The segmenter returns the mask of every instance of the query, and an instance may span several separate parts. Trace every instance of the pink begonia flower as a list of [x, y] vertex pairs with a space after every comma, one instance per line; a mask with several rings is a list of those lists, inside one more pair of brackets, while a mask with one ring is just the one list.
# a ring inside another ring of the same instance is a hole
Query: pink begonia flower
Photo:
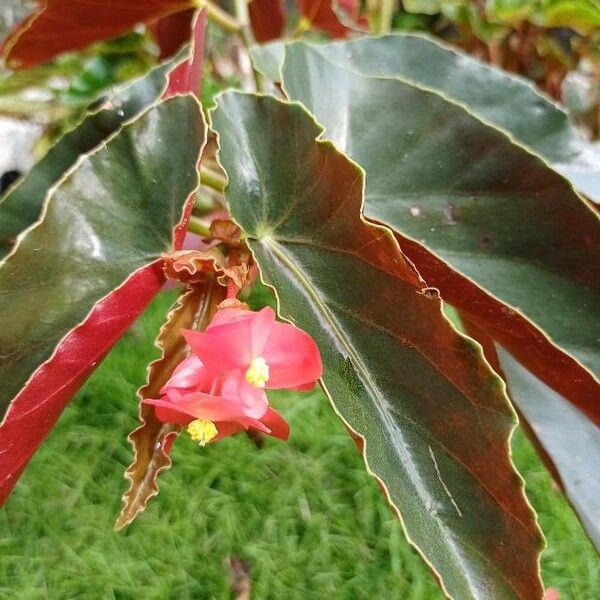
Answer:
[[239, 372], [219, 373], [208, 370], [197, 356], [192, 355], [180, 363], [173, 373], [170, 379], [160, 391], [162, 395], [172, 396], [175, 391], [177, 396], [197, 392], [218, 396], [225, 395], [230, 398], [240, 400], [244, 405], [249, 417], [260, 418], [264, 414], [268, 405], [268, 400], [263, 389], [251, 388]]
[[544, 594], [543, 599], [544, 600], [560, 600], [558, 591], [556, 589], [552, 588], [547, 588]]
[[313, 339], [305, 332], [292, 325], [276, 322], [274, 309], [266, 307], [257, 312], [236, 308], [225, 308], [218, 311], [208, 328], [203, 332], [184, 330], [183, 334], [194, 353], [208, 370], [218, 372], [237, 371], [242, 375], [247, 385], [242, 384], [240, 392], [252, 394], [263, 389], [311, 389], [322, 374], [322, 365], [319, 350]]
[[256, 312], [232, 307], [219, 310], [205, 332], [182, 331], [194, 353], [179, 364], [161, 391], [161, 399], [148, 399], [143, 402], [155, 406], [157, 418], [164, 422], [173, 422], [187, 425], [189, 434], [202, 445], [242, 430], [251, 428], [286, 440], [289, 433], [289, 426], [279, 414], [268, 406], [264, 388], [311, 389], [323, 372], [319, 350], [310, 336], [294, 326], [276, 322], [274, 311], [268, 307]]
[[250, 428], [286, 440], [289, 434], [289, 426], [282, 416], [266, 404], [258, 412], [255, 406], [249, 407], [244, 404], [237, 393], [239, 383], [234, 376], [227, 376], [220, 383], [218, 393], [189, 392], [183, 394], [174, 388], [170, 388], [167, 394], [160, 399], [147, 399], [142, 402], [154, 406], [157, 418], [162, 422], [177, 423], [186, 426], [191, 437], [202, 445]]

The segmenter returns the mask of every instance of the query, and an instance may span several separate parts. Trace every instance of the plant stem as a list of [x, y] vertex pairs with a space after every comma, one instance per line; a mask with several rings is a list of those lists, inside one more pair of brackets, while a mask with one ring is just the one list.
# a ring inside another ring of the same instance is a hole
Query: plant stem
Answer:
[[242, 29], [240, 22], [221, 8], [209, 0], [205, 0], [198, 3], [200, 7], [205, 7], [207, 11], [207, 17], [221, 28], [226, 31], [234, 33], [239, 33]]
[[200, 181], [202, 184], [219, 192], [223, 192], [225, 189], [227, 183], [227, 179], [222, 175], [216, 171], [204, 165], [200, 165]]
[[196, 216], [192, 215], [189, 220], [188, 225], [188, 231], [195, 234], [199, 235], [203, 237], [210, 237], [210, 228], [208, 224], [203, 220]]
[[394, 13], [395, 7], [395, 0], [380, 0], [379, 7], [378, 21], [378, 25], [377, 32], [381, 34], [389, 33], [391, 31], [392, 21]]
[[212, 213], [221, 206], [213, 199], [200, 193], [197, 193], [196, 196], [193, 209], [193, 214], [196, 216], [201, 218], [208, 214]]
[[[248, 0], [234, 0], [235, 16], [240, 25], [240, 36], [245, 47], [250, 56], [250, 49], [254, 44], [255, 42], [250, 24], [248, 8]], [[261, 73], [255, 69], [254, 64], [251, 64], [257, 92], [261, 92], [265, 90], [265, 82]]]

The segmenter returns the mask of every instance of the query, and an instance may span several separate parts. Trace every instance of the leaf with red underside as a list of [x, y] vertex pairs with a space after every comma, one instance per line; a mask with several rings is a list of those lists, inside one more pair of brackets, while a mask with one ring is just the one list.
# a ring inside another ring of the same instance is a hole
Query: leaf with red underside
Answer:
[[250, 21], [255, 40], [258, 42], [264, 42], [275, 39], [280, 38], [284, 32], [286, 20], [286, 15], [282, 0], [252, 0], [248, 6]]
[[[282, 85], [290, 99], [302, 102], [326, 128], [325, 136], [347, 151], [366, 171], [365, 216], [393, 228], [403, 250], [430, 286], [440, 289], [443, 299], [465, 313], [474, 323], [487, 331], [538, 377], [600, 425], [600, 319], [600, 222], [597, 212], [575, 192], [570, 183], [537, 156], [513, 141], [510, 137], [444, 95], [399, 78], [370, 77], [357, 72], [350, 63], [342, 65], [326, 55], [325, 48], [340, 47], [339, 43], [320, 47], [297, 43], [286, 46]], [[435, 62], [422, 65], [422, 69], [440, 68]]]
[[113, 38], [130, 30], [137, 24], [155, 20], [193, 7], [196, 3], [192, 0], [47, 0], [44, 6], [13, 29], [3, 44], [2, 54], [10, 68], [28, 68], [48, 61], [60, 53], [71, 51], [85, 47], [94, 42]]
[[158, 104], [124, 127], [101, 147], [83, 158], [61, 179], [47, 199], [40, 220], [22, 235], [15, 247], [0, 266], [0, 344], [2, 351], [0, 362], [0, 408], [6, 416], [0, 428], [0, 500], [4, 500], [27, 462], [50, 429], [69, 399], [112, 345], [147, 304], [163, 283], [160, 255], [181, 244], [182, 235], [181, 218], [189, 209], [186, 200], [197, 185], [196, 164], [206, 137], [206, 128], [198, 104], [193, 98], [180, 96]]
[[161, 263], [158, 261], [137, 270], [118, 288], [96, 304], [88, 318], [64, 338], [51, 360], [41, 366], [30, 381], [11, 403], [0, 430], [0, 448], [2, 459], [0, 463], [0, 506], [4, 503], [27, 463], [57, 421], [65, 406], [109, 351], [162, 287], [164, 280]]
[[179, 94], [184, 94], [190, 92], [199, 97], [202, 74], [202, 69], [204, 50], [204, 37], [206, 25], [206, 11], [202, 10], [197, 12], [191, 23], [190, 58], [177, 66], [169, 73], [169, 83], [164, 95], [165, 99], [166, 98]]
[[577, 514], [596, 549], [600, 552], [600, 481], [597, 475], [600, 462], [600, 428], [567, 401], [531, 373], [500, 345], [496, 343], [486, 332], [475, 326], [461, 314], [461, 318], [467, 332], [481, 343], [488, 361], [507, 383], [509, 394], [520, 415], [524, 428], [557, 483], [561, 488]]
[[448, 596], [462, 600], [539, 599], [543, 596], [537, 566], [542, 539], [509, 454], [509, 437], [516, 422], [501, 380], [490, 370], [477, 343], [460, 335], [442, 315], [440, 297], [425, 286], [387, 228], [368, 223], [361, 215], [365, 172], [322, 137], [323, 130], [300, 103], [286, 103], [269, 96], [253, 96], [229, 91], [217, 97], [217, 108], [211, 114], [212, 128], [219, 134], [219, 157], [229, 181], [225, 194], [234, 219], [241, 226], [265, 281], [276, 289], [281, 313], [313, 336], [320, 349], [324, 366], [323, 383], [339, 416], [364, 440], [363, 454], [369, 470], [380, 480], [392, 505], [402, 519], [409, 537], [438, 575]]
[[[333, 6], [335, 0], [298, 0], [298, 7], [303, 17], [309, 21], [312, 27], [325, 31], [334, 37], [338, 38], [345, 37], [348, 32], [347, 27], [340, 21]], [[339, 2], [338, 10], [342, 9], [351, 14], [356, 12], [358, 4], [355, 0], [348, 0], [344, 2]]]
[[191, 36], [192, 23], [194, 16], [195, 9], [192, 8], [187, 10], [175, 13], [148, 24], [148, 28], [153, 34], [159, 49], [159, 59], [162, 60], [170, 57], [176, 53], [182, 45], [190, 40]]
[[[159, 398], [160, 390], [168, 380], [176, 366], [188, 355], [189, 349], [181, 333], [181, 329], [199, 328], [204, 329], [213, 317], [218, 305], [225, 297], [226, 289], [218, 284], [214, 275], [207, 275], [205, 281], [183, 291], [168, 317], [157, 338], [156, 345], [162, 352], [161, 357], [149, 366], [147, 382], [138, 392], [139, 399]], [[172, 465], [169, 453], [171, 444], [180, 431], [180, 425], [162, 423], [156, 418], [154, 407], [140, 403], [140, 426], [128, 437], [134, 449], [134, 460], [124, 476], [130, 481], [130, 487], [123, 497], [124, 506], [115, 524], [117, 530], [131, 523], [139, 513], [145, 510], [148, 500], [158, 494], [157, 476]]]

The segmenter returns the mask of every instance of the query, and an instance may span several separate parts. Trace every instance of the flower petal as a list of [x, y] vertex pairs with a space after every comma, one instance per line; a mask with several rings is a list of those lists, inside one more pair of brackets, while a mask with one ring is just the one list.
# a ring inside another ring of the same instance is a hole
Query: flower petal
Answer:
[[276, 316], [274, 310], [269, 307], [265, 307], [259, 311], [252, 313], [254, 317], [251, 324], [251, 345], [252, 357], [255, 358], [263, 355], [267, 341], [271, 334], [273, 328], [276, 324]]
[[227, 308], [219, 310], [213, 319], [209, 327], [203, 332], [187, 330], [182, 330], [183, 335], [194, 352], [209, 370], [223, 372], [238, 369], [247, 369], [254, 357], [260, 356], [270, 335], [275, 319], [274, 311], [268, 307], [256, 312], [234, 308]]
[[[187, 415], [196, 419], [206, 420], [215, 422], [220, 421], [237, 421], [244, 420], [249, 418], [247, 411], [240, 401], [227, 400], [221, 397], [200, 393], [191, 393], [183, 395], [178, 401], [174, 402], [170, 400], [144, 400], [144, 403], [149, 404]], [[180, 417], [176, 422], [181, 422]]]
[[202, 332], [187, 330], [182, 330], [185, 339], [195, 353], [209, 370], [217, 372], [223, 372], [238, 369], [246, 369], [252, 359], [251, 353], [250, 324], [246, 320], [220, 326], [211, 331]]
[[177, 423], [185, 425], [194, 420], [194, 417], [183, 411], [177, 410], [174, 403], [167, 400], [162, 400], [147, 399], [143, 400], [143, 404], [153, 405], [155, 408], [155, 414], [158, 420], [164, 423]]
[[249, 335], [251, 351], [251, 359], [260, 356], [263, 350], [271, 331], [271, 328], [276, 318], [275, 313], [271, 307], [265, 307], [258, 312], [237, 308], [228, 308], [220, 309], [215, 316], [206, 331], [212, 333], [222, 333], [224, 330], [220, 328], [227, 325], [241, 324], [242, 323], [249, 327]]
[[211, 444], [212, 443], [219, 441], [219, 440], [237, 433], [244, 430], [245, 428], [242, 424], [235, 422], [219, 422], [217, 425], [218, 434], [211, 440]]
[[285, 420], [277, 411], [269, 407], [265, 415], [261, 420], [263, 424], [267, 426], [270, 430], [270, 435], [279, 438], [283, 440], [287, 440], [289, 436], [290, 430], [289, 424]]
[[263, 355], [269, 366], [270, 378], [265, 387], [273, 389], [288, 388], [295, 388], [313, 383], [322, 376], [322, 364], [319, 350], [313, 339], [305, 332], [292, 325], [277, 322], [273, 324]]
[[224, 376], [220, 393], [225, 398], [240, 401], [244, 407], [248, 416], [259, 419], [265, 414], [268, 406], [268, 399], [263, 389], [252, 386], [246, 381], [242, 371], [229, 372]]
[[204, 367], [202, 362], [196, 355], [192, 355], [180, 363], [176, 368], [170, 378], [160, 391], [161, 394], [165, 394], [172, 388], [184, 391], [194, 388], [198, 391], [208, 391], [214, 376], [209, 370]]
[[251, 318], [253, 313], [247, 309], [237, 308], [225, 308], [219, 309], [206, 329], [207, 332], [219, 326], [236, 322]]

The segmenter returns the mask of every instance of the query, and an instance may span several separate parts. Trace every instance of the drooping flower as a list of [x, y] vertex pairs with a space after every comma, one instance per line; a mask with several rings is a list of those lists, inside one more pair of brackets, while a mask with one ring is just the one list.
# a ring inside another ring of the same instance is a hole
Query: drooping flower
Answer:
[[256, 393], [251, 390], [272, 389], [310, 389], [322, 375], [322, 365], [318, 348], [313, 340], [307, 333], [292, 325], [276, 322], [274, 309], [266, 307], [257, 312], [236, 308], [224, 308], [219, 311], [207, 329], [203, 332], [185, 330], [183, 334], [194, 353], [202, 362], [206, 368], [212, 371], [235, 371], [241, 373], [247, 385], [242, 387], [241, 393]]
[[290, 430], [284, 419], [268, 405], [265, 388], [311, 389], [323, 372], [319, 351], [315, 343], [307, 333], [293, 326], [276, 322], [274, 312], [270, 307], [254, 312], [236, 307], [220, 308], [205, 332], [184, 330], [183, 333], [194, 353], [178, 365], [167, 383], [162, 387], [160, 399], [148, 399], [143, 402], [154, 406], [158, 420], [186, 425], [190, 435], [202, 445], [242, 430], [251, 428], [286, 440]]
[[157, 418], [162, 422], [177, 423], [186, 426], [191, 437], [202, 445], [250, 428], [286, 440], [289, 434], [289, 426], [280, 414], [269, 407], [265, 396], [264, 403], [248, 406], [238, 395], [239, 382], [235, 373], [223, 376], [219, 376], [216, 384], [211, 385], [212, 393], [194, 391], [183, 393], [173, 386], [169, 386], [165, 394], [159, 399], [145, 399], [144, 403], [154, 406]]
[[262, 417], [268, 407], [268, 400], [263, 389], [249, 388], [247, 383], [238, 371], [232, 371], [225, 373], [209, 370], [196, 355], [192, 355], [179, 364], [168, 381], [161, 390], [161, 395], [169, 397], [179, 397], [185, 394], [198, 393], [222, 396], [225, 389], [227, 398], [238, 400], [243, 404], [249, 416], [256, 418]]

